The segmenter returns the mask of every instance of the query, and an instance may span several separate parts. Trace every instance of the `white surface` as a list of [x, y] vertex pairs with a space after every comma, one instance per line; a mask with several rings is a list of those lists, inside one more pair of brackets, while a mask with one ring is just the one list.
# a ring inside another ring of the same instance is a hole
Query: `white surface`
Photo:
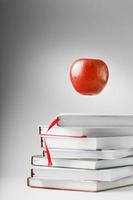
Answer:
[[114, 199], [125, 200], [125, 199], [132, 200], [133, 198], [133, 186], [123, 188], [112, 190], [101, 192], [96, 193], [82, 192], [64, 191], [37, 189], [30, 188], [26, 186], [26, 178], [21, 179], [13, 178], [15, 179], [9, 178], [5, 178], [7, 179], [1, 179], [0, 182], [0, 199], [3, 200], [9, 200], [7, 199], [14, 200], [25, 200], [29, 199], [36, 200], [44, 200], [42, 199], [49, 200], [90, 200], [104, 200], [102, 199], [109, 200], [116, 200]]

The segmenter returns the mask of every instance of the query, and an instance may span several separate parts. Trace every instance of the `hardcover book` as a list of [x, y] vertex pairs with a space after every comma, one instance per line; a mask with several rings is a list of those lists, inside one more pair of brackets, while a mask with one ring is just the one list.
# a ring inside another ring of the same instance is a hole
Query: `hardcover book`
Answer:
[[133, 185], [133, 177], [128, 177], [120, 179], [116, 181], [107, 182], [101, 181], [82, 181], [70, 180], [54, 179], [50, 179], [34, 177], [29, 177], [27, 180], [27, 185], [30, 187], [34, 188], [49, 189], [63, 190], [76, 191], [93, 192], [98, 192], [110, 189], [118, 188], [122, 187], [129, 186]]
[[79, 127], [132, 127], [133, 125], [133, 115], [97, 115], [79, 114], [71, 114], [67, 113], [69, 114], [61, 114], [57, 115], [58, 121], [57, 125], [59, 126], [72, 127], [78, 126]]
[[126, 136], [133, 135], [133, 126], [131, 127], [62, 127], [56, 126], [52, 127], [47, 133], [48, 127], [48, 125], [44, 125], [46, 126], [39, 126], [39, 135], [40, 135], [44, 136], [48, 134], [48, 135], [61, 136], [79, 137], [85, 136], [90, 137], [102, 137], [119, 136]]
[[[73, 168], [90, 169], [96, 169], [111, 168], [116, 167], [129, 166], [133, 166], [133, 157], [128, 157], [124, 158], [111, 160], [91, 159], [86, 159], [82, 160], [76, 159], [69, 159], [61, 158], [63, 159], [57, 158], [52, 158], [53, 167]], [[47, 166], [47, 158], [43, 156], [39, 155], [41, 156], [37, 155], [39, 156], [32, 156], [31, 163], [32, 165], [39, 166]]]
[[64, 168], [58, 167], [32, 166], [31, 173], [31, 177], [35, 177], [49, 179], [54, 179], [73, 180], [88, 180], [107, 181], [113, 181], [118, 180], [125, 177], [132, 176], [133, 174], [133, 166], [119, 167], [117, 168], [101, 169], [98, 170], [84, 169]]
[[[44, 137], [45, 137], [46, 140], [49, 148], [56, 148], [76, 149], [93, 150], [101, 149], [105, 150], [110, 149], [121, 149], [125, 148], [125, 149], [129, 148], [133, 148], [133, 136], [123, 136], [105, 137], [79, 137], [73, 138], [73, 137], [55, 136], [54, 135], [52, 136], [47, 135], [45, 136], [41, 138], [42, 145], [45, 144], [43, 140], [44, 140]], [[44, 147], [45, 149], [45, 146]]]
[[[59, 149], [49, 149], [52, 158], [56, 158], [77, 159], [83, 160], [82, 159], [114, 159], [118, 159], [129, 156], [133, 156], [133, 149], [124, 149], [102, 150], [83, 150], [67, 149], [63, 149], [57, 148]], [[46, 156], [44, 155], [46, 154], [44, 148], [42, 148], [42, 155]]]

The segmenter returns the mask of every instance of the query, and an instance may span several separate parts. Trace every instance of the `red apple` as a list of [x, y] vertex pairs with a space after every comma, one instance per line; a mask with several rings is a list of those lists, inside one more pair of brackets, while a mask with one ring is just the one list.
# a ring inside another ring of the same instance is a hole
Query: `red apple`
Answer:
[[72, 65], [70, 69], [70, 79], [75, 90], [79, 93], [83, 95], [94, 95], [100, 93], [103, 89], [108, 81], [109, 73], [107, 65], [103, 61], [99, 59], [94, 59], [82, 58], [77, 60], [72, 64]]

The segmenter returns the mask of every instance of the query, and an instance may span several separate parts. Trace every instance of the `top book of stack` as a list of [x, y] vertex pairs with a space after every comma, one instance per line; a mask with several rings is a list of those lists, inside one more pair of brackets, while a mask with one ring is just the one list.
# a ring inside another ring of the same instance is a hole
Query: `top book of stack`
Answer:
[[133, 127], [133, 115], [97, 115], [79, 114], [60, 114], [57, 116], [58, 120], [57, 126], [66, 127], [101, 127]]

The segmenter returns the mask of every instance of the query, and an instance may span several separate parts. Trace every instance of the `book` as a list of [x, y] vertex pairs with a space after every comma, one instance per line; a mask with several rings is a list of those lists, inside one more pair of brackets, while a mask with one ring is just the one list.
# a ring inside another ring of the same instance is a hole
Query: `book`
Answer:
[[100, 137], [121, 136], [126, 136], [133, 135], [133, 126], [131, 127], [63, 127], [55, 126], [50, 129], [47, 134], [48, 126], [46, 125], [44, 126], [39, 126], [39, 131], [38, 131], [40, 136], [44, 136], [48, 134], [48, 135], [63, 136], [67, 136], [78, 137], [82, 136], [93, 137]]
[[[119, 159], [109, 160], [91, 159], [86, 159], [82, 160], [76, 159], [69, 159], [61, 158], [63, 159], [57, 158], [53, 158], [52, 161], [52, 166], [55, 167], [75, 168], [84, 169], [98, 169], [111, 168], [115, 167], [130, 166], [130, 165], [133, 166], [133, 155], [132, 157], [128, 157]], [[47, 166], [47, 158], [41, 155], [37, 155], [39, 156], [32, 156], [31, 163], [32, 165], [39, 166]]]
[[132, 176], [133, 174], [133, 166], [123, 167], [113, 168], [96, 170], [86, 169], [76, 169], [70, 168], [52, 167], [32, 166], [31, 173], [31, 177], [35, 177], [42, 178], [51, 179], [76, 180], [88, 180], [107, 181], [114, 181], [125, 177]]
[[69, 114], [61, 114], [57, 115], [58, 121], [57, 125], [59, 126], [72, 127], [78, 126], [81, 127], [132, 127], [133, 125], [133, 115], [97, 115], [79, 114], [71, 114], [67, 113]]
[[[77, 138], [79, 137], [74, 138], [72, 137], [56, 136], [52, 136], [47, 135], [45, 138], [47, 142], [47, 144], [49, 148], [55, 148], [78, 149], [93, 150], [102, 149], [104, 150], [111, 149], [133, 148], [133, 136], [125, 136], [107, 137], [83, 137]], [[41, 140], [41, 145], [43, 145], [44, 143], [44, 137], [42, 137]], [[45, 144], [44, 146], [45, 149]]]
[[110, 189], [118, 188], [126, 186], [130, 186], [133, 185], [133, 177], [131, 176], [132, 177], [128, 177], [120, 179], [116, 181], [107, 182], [99, 181], [82, 181], [70, 180], [54, 179], [50, 179], [33, 177], [29, 177], [27, 180], [27, 185], [30, 187], [34, 188], [49, 189], [63, 190], [78, 191], [94, 192], [98, 192]]
[[[55, 158], [73, 159], [104, 159], [118, 159], [129, 156], [133, 156], [133, 149], [129, 149], [107, 150], [83, 150], [67, 149], [50, 149], [49, 148], [52, 159]], [[43, 147], [42, 149], [42, 155], [46, 156], [45, 155], [45, 151]]]

